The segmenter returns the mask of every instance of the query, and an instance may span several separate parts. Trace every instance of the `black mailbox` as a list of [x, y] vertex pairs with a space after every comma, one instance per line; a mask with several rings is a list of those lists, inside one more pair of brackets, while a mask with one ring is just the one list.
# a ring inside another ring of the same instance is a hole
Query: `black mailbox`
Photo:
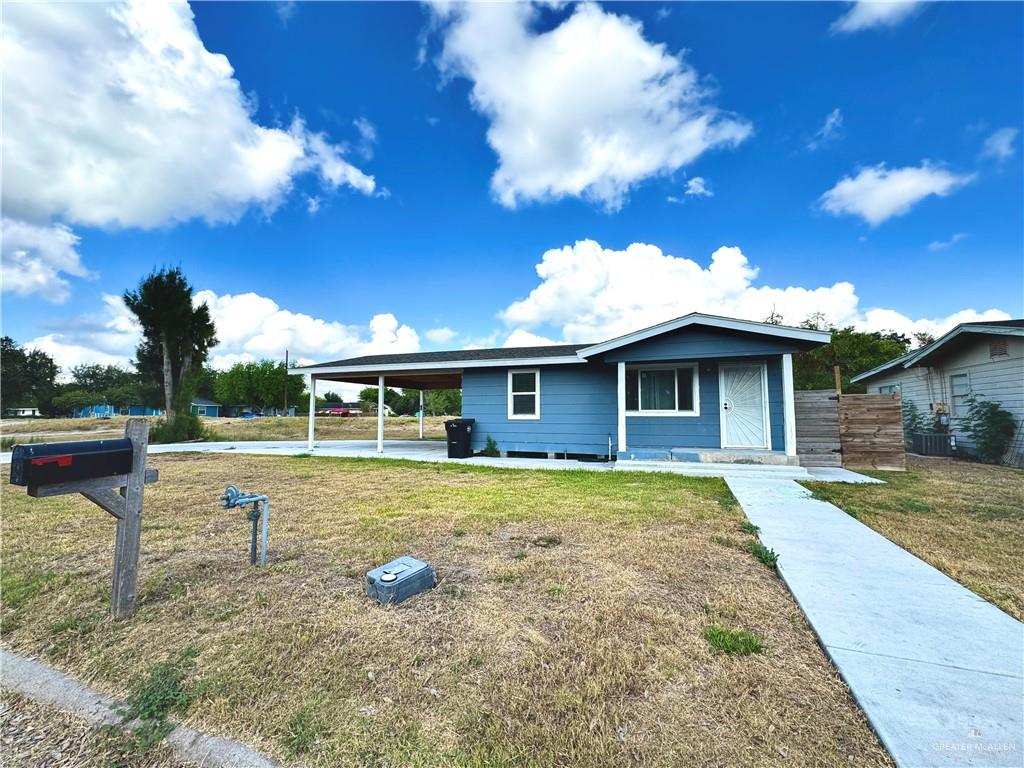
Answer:
[[10, 479], [11, 485], [34, 486], [124, 475], [131, 471], [132, 459], [132, 442], [129, 438], [57, 443], [15, 445], [12, 453]]

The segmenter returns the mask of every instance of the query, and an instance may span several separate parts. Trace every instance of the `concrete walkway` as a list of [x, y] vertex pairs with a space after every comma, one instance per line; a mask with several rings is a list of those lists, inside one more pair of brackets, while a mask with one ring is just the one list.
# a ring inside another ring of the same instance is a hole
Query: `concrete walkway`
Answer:
[[779, 553], [779, 570], [825, 648], [882, 741], [899, 766], [1022, 766], [1024, 755], [1024, 625], [832, 505], [816, 499], [796, 482], [727, 477], [726, 481], [751, 522], [759, 526], [763, 544]]

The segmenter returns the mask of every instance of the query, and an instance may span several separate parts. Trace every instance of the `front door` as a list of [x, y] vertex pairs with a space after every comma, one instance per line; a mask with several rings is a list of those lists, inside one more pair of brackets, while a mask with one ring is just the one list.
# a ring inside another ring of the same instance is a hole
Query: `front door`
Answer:
[[764, 364], [721, 364], [720, 369], [720, 397], [721, 439], [723, 448], [757, 448], [764, 449], [769, 447], [769, 437], [767, 415], [767, 399], [766, 370]]

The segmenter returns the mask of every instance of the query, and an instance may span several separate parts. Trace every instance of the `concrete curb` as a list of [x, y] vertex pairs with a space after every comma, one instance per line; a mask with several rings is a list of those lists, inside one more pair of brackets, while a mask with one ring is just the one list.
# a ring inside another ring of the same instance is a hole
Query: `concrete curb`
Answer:
[[[120, 702], [84, 685], [69, 676], [38, 661], [0, 649], [0, 686], [40, 703], [53, 706], [97, 725], [118, 723], [120, 719], [115, 710]], [[179, 725], [165, 738], [177, 758], [211, 768], [282, 768], [282, 764], [266, 757], [234, 740], [209, 735], [187, 726]]]

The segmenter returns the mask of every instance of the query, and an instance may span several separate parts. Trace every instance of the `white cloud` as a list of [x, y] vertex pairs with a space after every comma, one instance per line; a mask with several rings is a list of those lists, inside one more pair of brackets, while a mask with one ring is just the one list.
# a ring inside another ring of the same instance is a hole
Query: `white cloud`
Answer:
[[345, 160], [343, 148], [310, 130], [297, 115], [287, 128], [266, 127], [253, 121], [251, 106], [225, 56], [208, 52], [198, 34], [190, 7], [185, 1], [152, 3], [140, 2], [51, 4], [21, 3], [5, 6], [2, 57], [4, 76], [2, 163], [4, 168], [2, 203], [6, 217], [42, 226], [57, 222], [109, 228], [153, 228], [197, 218], [213, 223], [235, 220], [252, 206], [268, 212], [278, 206], [300, 173], [317, 173], [327, 188], [347, 186], [365, 194], [375, 193], [375, 180]]
[[424, 334], [427, 341], [433, 344], [447, 344], [453, 341], [457, 335], [456, 331], [448, 327], [440, 327], [427, 330]]
[[523, 329], [514, 329], [508, 336], [502, 345], [507, 348], [514, 347], [523, 347], [546, 346], [555, 345], [561, 343], [544, 336], [539, 335]]
[[1019, 133], [1019, 129], [1012, 127], [1005, 127], [995, 131], [985, 139], [981, 152], [982, 157], [995, 159], [999, 161], [1004, 161], [1013, 157], [1016, 151], [1014, 144]]
[[713, 193], [708, 186], [704, 178], [698, 176], [688, 180], [685, 192], [686, 196], [713, 196]]
[[630, 190], [645, 179], [674, 172], [712, 148], [735, 146], [751, 135], [751, 124], [715, 107], [711, 91], [692, 67], [663, 45], [645, 40], [640, 22], [602, 10], [597, 4], [577, 4], [569, 17], [549, 32], [535, 32], [536, 7], [522, 3], [435, 4], [433, 22], [441, 28], [444, 40], [438, 65], [445, 77], [463, 76], [472, 81], [471, 104], [490, 121], [486, 140], [498, 155], [498, 166], [491, 180], [492, 193], [507, 208], [526, 202], [578, 196], [617, 210]]
[[357, 150], [362, 157], [367, 160], [372, 159], [374, 152], [374, 147], [378, 140], [378, 135], [376, 127], [370, 120], [364, 117], [358, 117], [352, 122], [359, 134], [360, 140], [357, 146]]
[[984, 312], [965, 310], [944, 318], [913, 319], [892, 309], [876, 308], [862, 309], [853, 284], [845, 281], [819, 287], [774, 287], [755, 284], [758, 271], [737, 246], [717, 248], [706, 267], [690, 259], [671, 256], [652, 245], [635, 243], [622, 250], [607, 249], [590, 239], [546, 252], [536, 267], [540, 282], [525, 299], [512, 303], [498, 315], [520, 340], [525, 329], [555, 328], [559, 337], [571, 343], [598, 342], [695, 311], [761, 321], [774, 311], [782, 313], [785, 324], [796, 324], [819, 312], [837, 326], [853, 325], [864, 330], [896, 330], [907, 334], [919, 329], [938, 334], [958, 322], [979, 319], [1006, 319], [1009, 315], [993, 308]]
[[827, 115], [823, 125], [812, 137], [807, 144], [808, 150], [814, 151], [833, 141], [838, 139], [842, 134], [843, 122], [843, 116], [838, 106]]
[[5, 217], [0, 220], [0, 280], [3, 292], [8, 292], [23, 296], [35, 294], [52, 303], [64, 303], [69, 297], [69, 283], [63, 276], [90, 277], [91, 273], [82, 264], [77, 248], [79, 239], [67, 226], [59, 225], [40, 226]]
[[905, 214], [917, 203], [931, 195], [946, 196], [974, 179], [974, 175], [958, 175], [924, 161], [921, 166], [887, 169], [884, 163], [862, 169], [854, 176], [844, 177], [833, 187], [822, 195], [819, 201], [823, 209], [835, 215], [848, 214], [860, 216], [872, 226], [877, 226], [889, 218]]
[[833, 22], [830, 29], [834, 32], [851, 33], [875, 27], [892, 27], [899, 24], [911, 16], [920, 4], [915, 0], [890, 0], [886, 2], [879, 2], [875, 0], [857, 0], [846, 13]]
[[934, 241], [928, 244], [927, 249], [932, 252], [946, 249], [967, 238], [969, 234], [965, 233], [955, 233], [947, 241]]
[[274, 3], [274, 9], [283, 26], [287, 26], [297, 9], [298, 4], [296, 0], [282, 0], [284, 1]]

